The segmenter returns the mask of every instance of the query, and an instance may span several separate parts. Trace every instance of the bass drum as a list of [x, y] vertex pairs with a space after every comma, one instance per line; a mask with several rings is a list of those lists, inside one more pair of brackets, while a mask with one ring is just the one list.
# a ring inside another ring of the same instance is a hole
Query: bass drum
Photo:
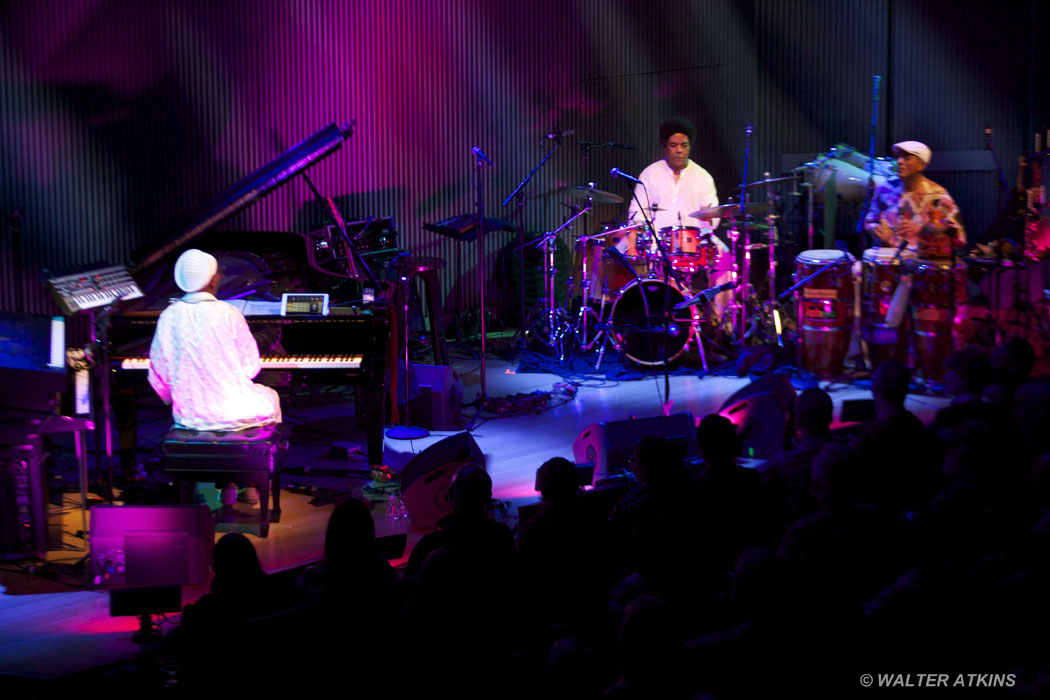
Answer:
[[[620, 290], [612, 307], [610, 319], [614, 328], [613, 337], [616, 348], [633, 362], [645, 366], [659, 366], [676, 361], [689, 350], [695, 331], [694, 324], [700, 321], [700, 311], [697, 304], [677, 311], [672, 308], [686, 298], [672, 279], [669, 287], [662, 279], [648, 278], [640, 280], [633, 280]], [[670, 311], [666, 316], [663, 312], [665, 300]]]

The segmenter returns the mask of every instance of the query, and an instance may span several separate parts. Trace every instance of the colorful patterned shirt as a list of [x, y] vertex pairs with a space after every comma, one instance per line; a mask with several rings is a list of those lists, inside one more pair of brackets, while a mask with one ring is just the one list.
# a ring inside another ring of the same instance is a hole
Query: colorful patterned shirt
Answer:
[[881, 245], [897, 247], [903, 242], [896, 232], [897, 223], [906, 218], [924, 228], [918, 237], [908, 242], [907, 249], [921, 259], [951, 258], [953, 238], [965, 245], [966, 239], [965, 230], [959, 218], [959, 209], [945, 188], [925, 178], [914, 192], [905, 192], [901, 178], [893, 178], [876, 188], [870, 209], [865, 219], [865, 229], [881, 241]]

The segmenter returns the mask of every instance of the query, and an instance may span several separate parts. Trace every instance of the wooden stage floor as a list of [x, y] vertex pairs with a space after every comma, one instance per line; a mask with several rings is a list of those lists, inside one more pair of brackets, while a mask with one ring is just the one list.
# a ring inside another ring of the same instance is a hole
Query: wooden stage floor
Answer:
[[[107, 593], [57, 584], [42, 586], [7, 567], [0, 574], [0, 673], [53, 679], [133, 657], [139, 648], [129, 639], [138, 625], [135, 618], [109, 618]], [[573, 398], [536, 413], [478, 419], [471, 433], [486, 456], [494, 484], [494, 498], [511, 502], [512, 515], [518, 506], [538, 500], [534, 487], [535, 470], [546, 460], [557, 455], [572, 458], [572, 443], [583, 429], [596, 422], [661, 415], [663, 401], [663, 375], [655, 373], [640, 381], [584, 381]], [[271, 526], [269, 539], [252, 538], [265, 569], [270, 572], [290, 569], [321, 558], [324, 530], [333, 505], [311, 505], [311, 493], [282, 492], [282, 522]], [[689, 411], [698, 417], [721, 408], [727, 398], [751, 380], [730, 376], [677, 375], [669, 378], [673, 412]], [[564, 379], [554, 374], [515, 374], [516, 365], [493, 357], [487, 363], [487, 392], [490, 397], [549, 390]], [[326, 489], [360, 494], [366, 482], [358, 470], [334, 474], [327, 447], [316, 445], [291, 451], [286, 468], [323, 468], [329, 473], [319, 484]], [[387, 462], [396, 467], [452, 432], [441, 432], [415, 441], [386, 440]], [[453, 362], [464, 383], [467, 403], [476, 396], [480, 388], [480, 360], [462, 359]], [[409, 549], [424, 532], [410, 523], [387, 521], [383, 503], [374, 510], [378, 536], [409, 529]], [[907, 406], [926, 421], [947, 398], [912, 395]], [[870, 398], [870, 391], [843, 384], [828, 387], [837, 409], [845, 399]], [[83, 553], [52, 552], [50, 560], [72, 562]], [[184, 604], [198, 598], [207, 587], [184, 588]], [[80, 530], [80, 512], [72, 512], [67, 530]], [[795, 379], [796, 390], [814, 384]], [[463, 414], [468, 421], [475, 409], [467, 407]], [[290, 474], [283, 483], [296, 484], [296, 478]]]

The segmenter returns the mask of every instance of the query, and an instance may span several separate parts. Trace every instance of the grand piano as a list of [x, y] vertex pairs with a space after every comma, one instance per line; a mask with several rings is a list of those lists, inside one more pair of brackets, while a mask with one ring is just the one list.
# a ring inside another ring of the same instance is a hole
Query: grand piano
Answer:
[[[382, 464], [385, 375], [391, 364], [390, 319], [383, 287], [377, 284], [352, 239], [361, 227], [331, 226], [307, 233], [214, 230], [217, 225], [339, 148], [352, 132], [351, 125], [331, 124], [220, 193], [191, 214], [170, 234], [134, 252], [130, 272], [143, 294], [133, 302], [124, 302], [113, 315], [108, 334], [109, 357], [116, 373], [117, 426], [134, 425], [133, 417], [118, 414], [132, 406], [130, 386], [144, 379], [151, 339], [160, 313], [182, 292], [174, 284], [172, 271], [178, 255], [191, 246], [216, 255], [224, 278], [216, 296], [225, 300], [239, 302], [259, 347], [264, 370], [281, 370], [284, 382], [297, 381], [328, 385], [354, 385], [359, 425], [365, 429], [369, 464]], [[328, 293], [329, 314], [281, 316], [274, 307], [284, 293]], [[134, 438], [122, 433], [122, 448], [134, 447]]]

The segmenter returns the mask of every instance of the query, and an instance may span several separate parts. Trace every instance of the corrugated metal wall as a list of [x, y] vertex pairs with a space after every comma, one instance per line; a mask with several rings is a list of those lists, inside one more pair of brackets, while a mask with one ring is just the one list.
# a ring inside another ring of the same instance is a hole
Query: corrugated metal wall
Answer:
[[[561, 186], [590, 181], [625, 195], [628, 189], [607, 177], [610, 166], [636, 172], [659, 156], [655, 127], [670, 113], [684, 113], [701, 129], [694, 158], [712, 172], [724, 197], [742, 179], [742, 124], [756, 125], [749, 179], [780, 170], [782, 153], [819, 152], [840, 141], [867, 151], [872, 74], [884, 75], [877, 144], [880, 153], [895, 140], [920, 137], [936, 151], [982, 149], [984, 123], [994, 123], [1008, 177], [1045, 100], [1021, 99], [1031, 77], [1030, 3], [993, 6], [962, 0], [945, 16], [933, 2], [810, 0], [653, 2], [539, 1], [508, 3], [495, 0], [213, 3], [193, 0], [12, 4], [0, 9], [0, 207], [24, 209], [25, 280], [18, 280], [7, 249], [0, 270], [0, 308], [50, 311], [37, 275], [42, 268], [124, 258], [134, 246], [165, 230], [176, 217], [327, 123], [357, 118], [357, 132], [342, 150], [309, 171], [317, 186], [343, 203], [347, 217], [394, 215], [404, 248], [448, 260], [444, 284], [450, 310], [476, 305], [475, 248], [422, 231], [421, 223], [473, 211], [471, 146], [480, 146], [496, 163], [482, 173], [489, 216], [513, 217], [498, 205], [552, 145], [544, 136], [554, 126], [577, 130], [527, 187], [526, 229], [552, 229], [563, 215]], [[298, 179], [227, 223], [231, 229], [304, 230], [309, 192]], [[986, 170], [937, 176], [957, 195], [972, 232], [994, 212], [994, 178]], [[584, 158], [577, 140], [612, 141], [638, 147], [636, 151], [595, 150]], [[489, 268], [513, 235], [497, 232], [486, 241]], [[619, 207], [602, 205], [590, 224], [619, 214]], [[486, 298], [501, 301], [503, 279], [494, 279]]]

